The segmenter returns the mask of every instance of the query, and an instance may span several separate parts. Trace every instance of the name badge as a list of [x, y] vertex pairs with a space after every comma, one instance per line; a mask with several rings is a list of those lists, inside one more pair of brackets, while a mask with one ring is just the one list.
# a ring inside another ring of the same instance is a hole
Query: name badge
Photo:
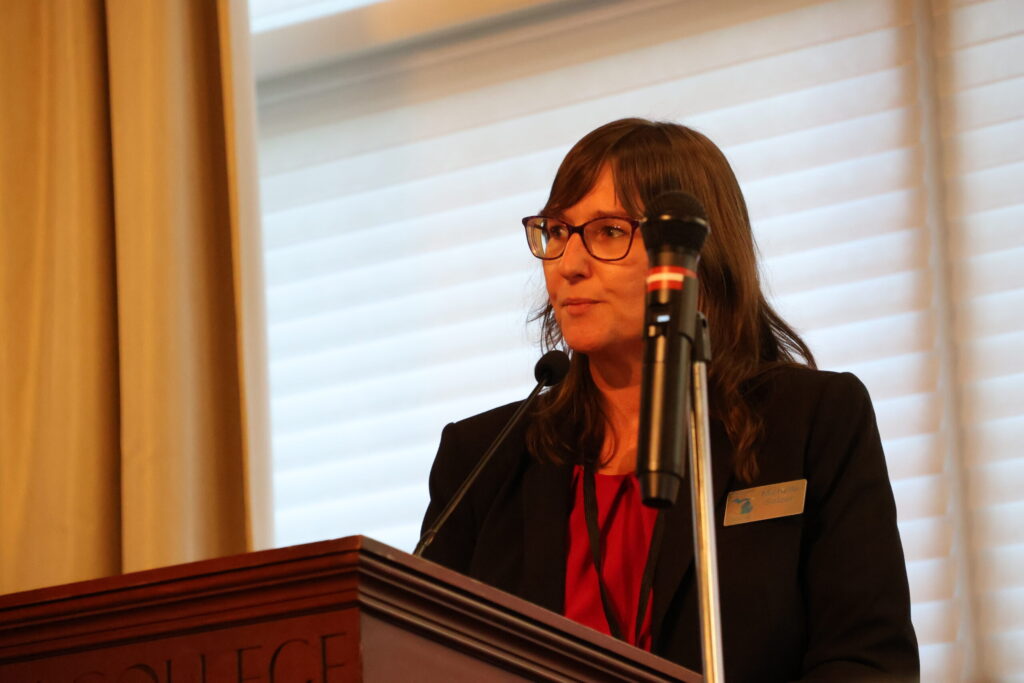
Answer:
[[797, 480], [734, 491], [729, 494], [725, 511], [724, 525], [728, 526], [799, 514], [803, 512], [807, 482], [805, 478]]

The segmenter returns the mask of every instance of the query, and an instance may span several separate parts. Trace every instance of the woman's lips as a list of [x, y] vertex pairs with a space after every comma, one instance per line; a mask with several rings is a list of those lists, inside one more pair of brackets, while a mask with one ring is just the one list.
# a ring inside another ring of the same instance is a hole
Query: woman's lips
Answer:
[[598, 302], [597, 300], [582, 298], [570, 298], [562, 301], [562, 308], [572, 315], [580, 315], [586, 312]]

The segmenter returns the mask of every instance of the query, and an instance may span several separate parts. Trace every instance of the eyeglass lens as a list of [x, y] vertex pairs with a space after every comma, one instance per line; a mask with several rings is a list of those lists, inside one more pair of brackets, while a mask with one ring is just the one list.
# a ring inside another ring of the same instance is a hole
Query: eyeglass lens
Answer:
[[[599, 259], [614, 260], [623, 258], [628, 252], [632, 239], [633, 225], [625, 219], [616, 217], [602, 217], [588, 222], [580, 226], [584, 246], [591, 255]], [[574, 230], [561, 221], [544, 217], [535, 217], [525, 221], [529, 245], [534, 255], [543, 259], [551, 259], [561, 257]]]

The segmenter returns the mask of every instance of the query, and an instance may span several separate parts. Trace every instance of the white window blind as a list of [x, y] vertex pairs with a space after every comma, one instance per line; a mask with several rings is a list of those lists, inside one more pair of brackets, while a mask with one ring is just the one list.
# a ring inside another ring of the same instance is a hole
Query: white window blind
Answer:
[[730, 157], [748, 200], [774, 303], [805, 336], [824, 368], [854, 371], [872, 391], [896, 495], [926, 680], [1008, 679], [1024, 669], [1024, 533], [1015, 521], [1024, 510], [1024, 459], [1016, 445], [1024, 434], [1024, 280], [1017, 265], [1024, 253], [1020, 186], [1024, 185], [1024, 14], [1021, 3], [1007, 0], [952, 6], [920, 0], [765, 1], [552, 3], [543, 11], [430, 34], [259, 83], [260, 146], [270, 334], [276, 538], [283, 545], [359, 533], [411, 550], [427, 500], [426, 479], [443, 424], [526, 395], [537, 350], [524, 319], [543, 293], [540, 268], [528, 253], [518, 219], [541, 207], [559, 161], [575, 140], [598, 125], [626, 115], [678, 120], [710, 135]]
[[1024, 450], [1024, 253], [1024, 2], [1005, 1], [941, 3], [935, 10], [935, 50], [938, 66], [939, 116], [949, 236], [949, 261], [952, 323], [957, 347], [956, 408], [962, 422], [960, 463], [962, 467], [968, 557], [976, 608], [979, 680], [1024, 680]]

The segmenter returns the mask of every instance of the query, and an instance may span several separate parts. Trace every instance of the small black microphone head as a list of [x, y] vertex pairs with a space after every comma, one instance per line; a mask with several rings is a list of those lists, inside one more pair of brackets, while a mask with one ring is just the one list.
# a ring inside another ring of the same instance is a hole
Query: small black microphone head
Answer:
[[538, 382], [544, 382], [545, 386], [553, 386], [561, 382], [568, 372], [570, 365], [570, 361], [568, 355], [564, 352], [560, 350], [551, 350], [543, 355], [538, 361], [535, 366], [535, 377]]
[[666, 245], [699, 252], [709, 232], [706, 212], [700, 202], [690, 194], [680, 191], [662, 193], [648, 206], [642, 232], [646, 248], [651, 251]]

